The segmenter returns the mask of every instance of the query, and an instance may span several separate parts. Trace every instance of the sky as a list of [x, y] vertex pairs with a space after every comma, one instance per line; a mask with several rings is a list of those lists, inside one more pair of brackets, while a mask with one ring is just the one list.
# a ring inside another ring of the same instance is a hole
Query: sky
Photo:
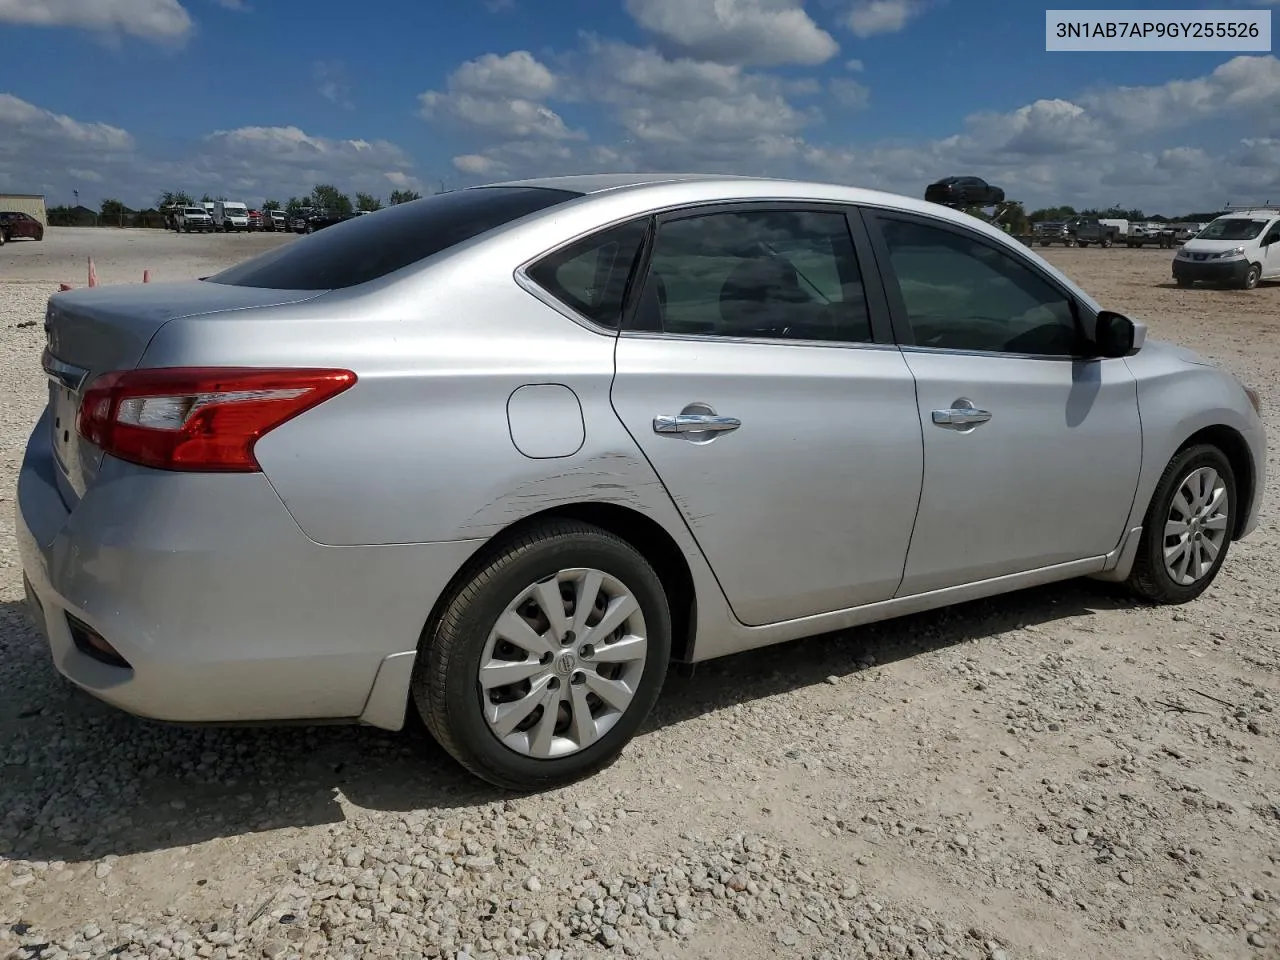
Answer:
[[[920, 197], [928, 183], [949, 175], [981, 175], [1027, 206], [1139, 207], [1169, 215], [1249, 202], [1280, 202], [1280, 62], [1273, 53], [1046, 53], [1044, 5], [1016, 0], [366, 0], [0, 0], [0, 192], [44, 193], [50, 205], [116, 198], [135, 208], [150, 206], [165, 189], [259, 202], [305, 195], [319, 181], [385, 198], [395, 188], [428, 192], [521, 177], [604, 171], [706, 171], [850, 183]], [[1280, 8], [1280, 0], [1126, 0], [1127, 9]]]

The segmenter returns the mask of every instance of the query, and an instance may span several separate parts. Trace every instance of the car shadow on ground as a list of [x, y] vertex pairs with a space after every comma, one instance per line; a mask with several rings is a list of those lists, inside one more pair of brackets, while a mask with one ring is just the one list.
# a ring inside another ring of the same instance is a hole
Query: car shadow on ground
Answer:
[[[344, 802], [380, 811], [441, 810], [499, 802], [510, 797], [464, 773], [429, 737], [347, 726], [185, 727], [135, 719], [84, 695], [57, 674], [21, 603], [0, 605], [0, 858], [75, 862], [195, 844], [208, 840], [282, 828], [322, 825], [344, 820]], [[917, 655], [1008, 631], [1131, 605], [1108, 585], [1078, 580], [739, 654], [699, 665], [691, 677], [672, 670], [659, 703], [641, 736], [747, 701], [777, 695]]]

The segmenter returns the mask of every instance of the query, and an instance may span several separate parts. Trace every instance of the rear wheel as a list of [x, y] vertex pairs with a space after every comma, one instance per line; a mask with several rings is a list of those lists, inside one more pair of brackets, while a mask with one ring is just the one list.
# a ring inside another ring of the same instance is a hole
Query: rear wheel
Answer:
[[627, 542], [596, 527], [559, 520], [534, 529], [478, 562], [423, 637], [411, 682], [414, 701], [430, 732], [455, 759], [475, 775], [501, 788], [522, 791], [555, 788], [591, 775], [612, 763], [640, 728], [660, 693], [671, 650], [670, 612], [660, 580], [645, 558]]
[[1100, 242], [1100, 245], [1104, 248], [1110, 248], [1113, 244], [1113, 238], [1110, 236], [1104, 236]]
[[1204, 444], [1186, 448], [1171, 460], [1159, 482], [1146, 515], [1138, 553], [1128, 581], [1129, 588], [1141, 598], [1161, 604], [1185, 603], [1199, 596], [1215, 579], [1228, 552], [1235, 523], [1236, 483], [1230, 462], [1218, 447]]
[[1179, 287], [1188, 288], [1193, 285], [1193, 281], [1184, 277], [1182, 278], [1175, 278], [1175, 282]]

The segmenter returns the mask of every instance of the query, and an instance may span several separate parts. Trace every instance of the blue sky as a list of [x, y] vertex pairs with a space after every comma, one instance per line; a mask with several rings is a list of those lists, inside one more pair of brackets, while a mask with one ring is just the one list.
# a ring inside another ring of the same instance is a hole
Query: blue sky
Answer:
[[[253, 203], [307, 192], [319, 180], [384, 196], [396, 187], [430, 190], [511, 177], [597, 170], [714, 170], [852, 182], [919, 195], [930, 179], [975, 172], [1029, 203], [1124, 204], [1177, 213], [1233, 201], [1280, 200], [1280, 62], [1271, 54], [1143, 53], [1046, 53], [1043, 6], [1014, 0], [378, 0], [358, 6], [338, 0], [0, 0], [0, 37], [7, 69], [0, 83], [0, 190], [47, 193], [51, 203], [116, 196], [136, 207], [168, 188], [230, 196]], [[1227, 4], [1130, 1], [1127, 8], [1202, 8]], [[1230, 7], [1277, 8], [1280, 0], [1239, 0]]]

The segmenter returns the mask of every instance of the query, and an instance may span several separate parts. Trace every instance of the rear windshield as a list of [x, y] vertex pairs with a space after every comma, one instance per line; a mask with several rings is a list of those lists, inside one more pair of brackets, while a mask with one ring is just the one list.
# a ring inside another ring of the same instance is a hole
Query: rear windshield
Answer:
[[583, 195], [575, 192], [533, 187], [478, 187], [437, 195], [387, 208], [372, 216], [351, 218], [307, 237], [251, 259], [207, 278], [211, 282], [239, 286], [295, 290], [324, 290], [345, 288], [371, 281], [527, 215]]

